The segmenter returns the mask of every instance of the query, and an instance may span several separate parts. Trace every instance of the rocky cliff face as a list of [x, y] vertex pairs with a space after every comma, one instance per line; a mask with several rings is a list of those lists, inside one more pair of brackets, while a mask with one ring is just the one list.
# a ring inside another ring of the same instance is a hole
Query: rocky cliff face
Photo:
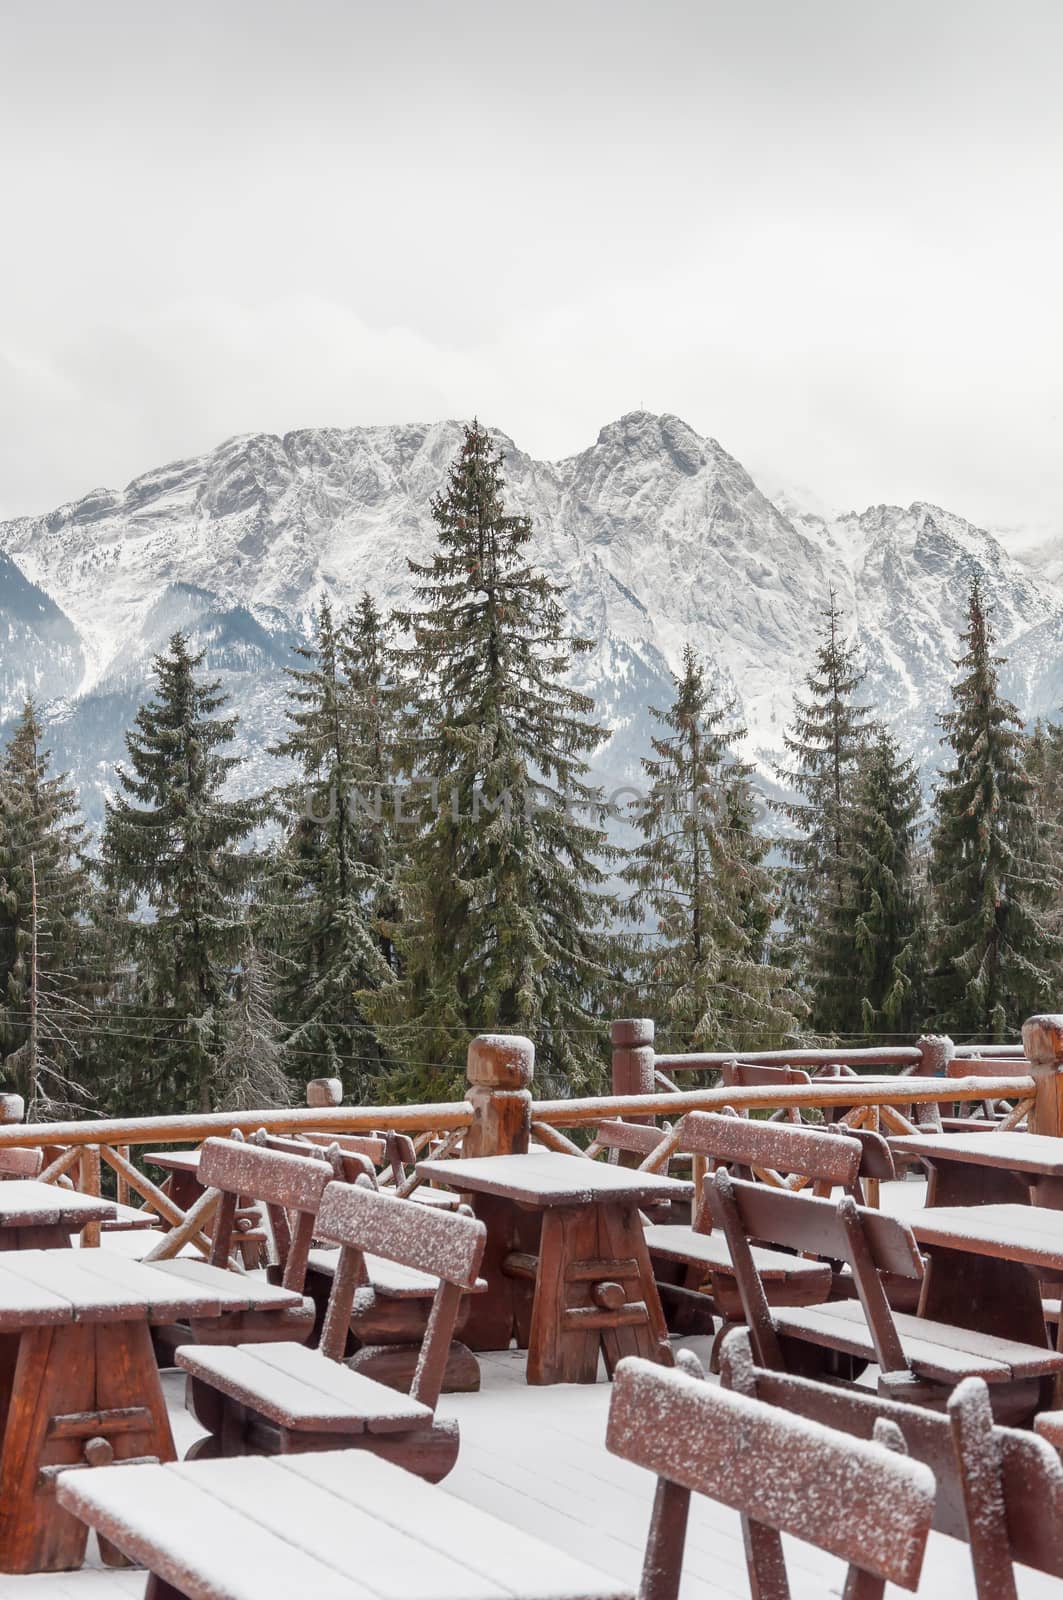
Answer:
[[[767, 499], [733, 456], [674, 417], [633, 413], [605, 427], [592, 447], [562, 462], [537, 463], [501, 434], [511, 507], [534, 518], [536, 561], [565, 589], [574, 627], [596, 642], [579, 671], [614, 735], [597, 760], [603, 778], [635, 777], [647, 734], [646, 704], [667, 702], [669, 673], [688, 639], [716, 664], [736, 695], [749, 729], [749, 749], [767, 770], [781, 742], [830, 584], [834, 584], [868, 666], [868, 694], [930, 772], [937, 754], [936, 714], [946, 705], [968, 581], [979, 571], [992, 605], [1011, 692], [1028, 716], [1053, 712], [1063, 696], [1063, 601], [1051, 578], [1014, 559], [993, 536], [934, 506], [878, 507], [832, 519]], [[75, 770], [88, 811], [97, 814], [130, 716], [148, 681], [151, 657], [179, 625], [204, 646], [243, 720], [242, 741], [252, 760], [243, 782], [266, 782], [275, 767], [264, 748], [282, 727], [283, 670], [322, 592], [344, 608], [367, 587], [386, 606], [409, 597], [408, 557], [425, 559], [435, 540], [429, 507], [461, 440], [458, 422], [232, 438], [208, 455], [147, 472], [121, 491], [98, 490], [49, 514], [0, 523], [0, 706], [8, 718], [27, 692], [45, 704], [56, 755]]]

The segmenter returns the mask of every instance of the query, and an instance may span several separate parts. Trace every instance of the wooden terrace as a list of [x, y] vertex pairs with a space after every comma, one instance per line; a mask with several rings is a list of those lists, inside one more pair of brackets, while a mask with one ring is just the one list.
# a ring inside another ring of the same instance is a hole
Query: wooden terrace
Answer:
[[[937, 1038], [899, 1050], [656, 1057], [648, 1022], [614, 1023], [613, 1095], [565, 1102], [533, 1099], [531, 1043], [492, 1035], [470, 1047], [466, 1100], [432, 1107], [343, 1107], [331, 1082], [310, 1084], [305, 1108], [242, 1114], [27, 1125], [9, 1096], [0, 1141], [0, 1600], [144, 1596], [149, 1600], [285, 1600], [295, 1590], [333, 1600], [561, 1600], [920, 1595], [995, 1600], [1063, 1594], [1063, 1359], [1059, 1338], [1063, 1251], [1063, 1016], [1029, 1021], [1022, 1050], [965, 1055]], [[717, 1069], [712, 1089], [679, 1089], [681, 1073]]]

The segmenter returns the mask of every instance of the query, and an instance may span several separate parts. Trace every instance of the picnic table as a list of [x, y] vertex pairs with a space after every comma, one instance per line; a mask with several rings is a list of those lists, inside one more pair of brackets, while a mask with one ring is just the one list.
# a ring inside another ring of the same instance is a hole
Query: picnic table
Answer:
[[466, 1196], [488, 1230], [482, 1270], [488, 1290], [472, 1302], [463, 1337], [474, 1350], [508, 1349], [513, 1338], [528, 1351], [528, 1383], [595, 1382], [600, 1347], [610, 1374], [622, 1355], [638, 1355], [670, 1364], [667, 1332], [638, 1207], [665, 1199], [690, 1199], [692, 1183], [552, 1152], [422, 1161], [421, 1174]]
[[890, 1137], [889, 1144], [895, 1155], [917, 1157], [929, 1167], [927, 1206], [979, 1205], [1003, 1203], [1029, 1203], [1063, 1209], [1063, 1138], [1029, 1133], [989, 1131], [975, 1134], [933, 1133]]
[[0, 1449], [0, 1570], [20, 1573], [61, 1570], [80, 1565], [86, 1542], [85, 1526], [55, 1503], [57, 1473], [73, 1466], [97, 1467], [129, 1458], [172, 1461], [175, 1451], [150, 1335], [150, 1325], [268, 1307], [279, 1309], [301, 1302], [300, 1294], [193, 1260], [181, 1259], [150, 1265], [107, 1252], [46, 1249], [8, 1253], [0, 1264], [0, 1363], [8, 1398]]
[[0, 1183], [0, 1252], [70, 1247], [71, 1235], [91, 1223], [112, 1220], [116, 1218], [116, 1205], [110, 1201], [28, 1179], [14, 1179]]
[[152, 1574], [146, 1595], [157, 1600], [288, 1600], [299, 1594], [318, 1600], [376, 1600], [383, 1595], [402, 1595], [404, 1600], [440, 1600], [444, 1596], [499, 1600], [613, 1600], [633, 1600], [629, 1587], [526, 1533], [379, 1458], [356, 1451], [333, 1451], [326, 1454], [128, 1467], [120, 1473], [66, 1473], [59, 1487], [59, 1501]]
[[998, 1203], [981, 1206], [935, 1206], [913, 1214], [906, 1219], [918, 1243], [929, 1250], [930, 1256], [920, 1314], [933, 1320], [1028, 1343], [1048, 1344], [1039, 1282], [1063, 1279], [1063, 1230], [1050, 1209], [1016, 1203]]
[[144, 1153], [144, 1161], [162, 1169], [169, 1174], [163, 1189], [183, 1211], [187, 1211], [203, 1193], [203, 1186], [198, 1177], [198, 1169], [200, 1152], [198, 1148], [172, 1151], [149, 1151]]

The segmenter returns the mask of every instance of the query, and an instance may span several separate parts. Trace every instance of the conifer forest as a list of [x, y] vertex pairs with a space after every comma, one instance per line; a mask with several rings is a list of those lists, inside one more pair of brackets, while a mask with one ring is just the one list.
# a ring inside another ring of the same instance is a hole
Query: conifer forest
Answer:
[[72, 783], [52, 763], [31, 701], [0, 754], [0, 1059], [5, 1087], [25, 1095], [27, 1118], [274, 1106], [300, 1099], [308, 1078], [340, 1077], [349, 1101], [441, 1100], [461, 1092], [466, 1045], [477, 1032], [516, 1031], [534, 1039], [546, 1090], [565, 1095], [603, 1088], [610, 1017], [653, 1016], [661, 1049], [763, 1049], [822, 1041], [908, 1040], [926, 1028], [985, 1043], [1012, 1040], [1024, 1017], [1056, 1005], [1063, 985], [1063, 724], [1029, 724], [1002, 693], [992, 617], [977, 580], [971, 585], [949, 704], [939, 707], [943, 765], [931, 795], [864, 693], [861, 661], [831, 592], [825, 595], [805, 681], [768, 796], [744, 759], [735, 711], [690, 640], [669, 703], [656, 706], [640, 784], [618, 802], [594, 786], [588, 761], [607, 735], [591, 699], [570, 687], [570, 663], [588, 642], [568, 635], [559, 589], [529, 560], [530, 520], [507, 512], [501, 458], [486, 432], [473, 425], [433, 507], [438, 542], [430, 562], [412, 565], [412, 607], [387, 615], [369, 597], [341, 616], [322, 598], [290, 683], [276, 785], [250, 797], [235, 779], [235, 718], [190, 639], [178, 631], [155, 661], [154, 693], [136, 714], [99, 836], [89, 837]]

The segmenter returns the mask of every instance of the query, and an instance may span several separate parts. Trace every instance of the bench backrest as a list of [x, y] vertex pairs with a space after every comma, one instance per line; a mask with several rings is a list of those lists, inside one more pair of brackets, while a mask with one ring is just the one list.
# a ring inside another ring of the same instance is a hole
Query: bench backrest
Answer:
[[811, 1081], [809, 1073], [804, 1069], [783, 1065], [766, 1065], [736, 1061], [727, 1061], [721, 1065], [721, 1082], [724, 1086], [757, 1087], [769, 1087], [807, 1083]]
[[872, 1439], [877, 1423], [884, 1419], [899, 1427], [909, 1454], [930, 1467], [937, 1483], [934, 1528], [970, 1544], [978, 1600], [1015, 1600], [1012, 1560], [1057, 1577], [1063, 1577], [1063, 1468], [1055, 1450], [1032, 1433], [994, 1425], [986, 1386], [980, 1378], [965, 1379], [952, 1394], [947, 1415], [882, 1397], [867, 1389], [837, 1386], [755, 1366], [746, 1329], [735, 1329], [724, 1340], [720, 1362], [721, 1383], [735, 1391], [862, 1438]]
[[[322, 1160], [268, 1149], [241, 1140], [210, 1138], [201, 1147], [197, 1174], [204, 1187], [221, 1190], [221, 1200], [216, 1213], [210, 1260], [215, 1266], [228, 1264], [237, 1209], [241, 1196], [261, 1202], [266, 1208], [285, 1287], [301, 1291], [304, 1286], [308, 1254], [314, 1232], [314, 1221], [324, 1190], [334, 1177], [332, 1165]], [[297, 1215], [294, 1229], [289, 1225], [288, 1212]]]
[[731, 1165], [803, 1176], [850, 1188], [856, 1183], [863, 1151], [857, 1139], [802, 1126], [702, 1112], [688, 1112], [677, 1126], [680, 1152], [705, 1156], [719, 1165]]
[[[606, 1444], [612, 1452], [657, 1474], [658, 1488], [646, 1551], [640, 1595], [645, 1600], [672, 1600], [678, 1592], [688, 1502], [693, 1491], [742, 1513], [751, 1593], [763, 1600], [786, 1600], [789, 1594], [780, 1535], [787, 1534], [812, 1544], [850, 1564], [845, 1594], [878, 1600], [887, 1581], [911, 1592], [917, 1588], [934, 1506], [934, 1478], [927, 1467], [877, 1443], [861, 1440], [677, 1371], [629, 1357], [615, 1371]], [[824, 1492], [810, 1495], [809, 1483], [818, 1483]]]
[[367, 1158], [375, 1168], [379, 1168], [385, 1161], [387, 1150], [387, 1142], [384, 1134], [358, 1135], [335, 1133], [306, 1133], [303, 1137], [309, 1144], [327, 1147], [338, 1145], [341, 1150]]
[[365, 1176], [375, 1188], [378, 1179], [373, 1161], [368, 1154], [344, 1148], [336, 1141], [325, 1143], [311, 1143], [289, 1135], [272, 1134], [260, 1129], [250, 1136], [250, 1142], [260, 1148], [298, 1157], [325, 1162], [331, 1167], [333, 1176], [340, 1181], [352, 1183]]
[[608, 1120], [596, 1126], [593, 1143], [601, 1149], [644, 1156], [651, 1154], [668, 1135], [670, 1128], [659, 1128], [651, 1124], [635, 1124], [617, 1120]]
[[707, 1208], [727, 1239], [737, 1286], [759, 1363], [781, 1370], [783, 1362], [770, 1307], [752, 1255], [751, 1242], [756, 1241], [846, 1263], [852, 1268], [854, 1284], [867, 1320], [878, 1363], [884, 1372], [906, 1371], [908, 1365], [879, 1274], [887, 1273], [917, 1281], [923, 1276], [923, 1261], [911, 1230], [897, 1218], [856, 1204], [848, 1194], [839, 1201], [782, 1191], [732, 1178], [724, 1169], [704, 1179]]
[[32, 1179], [37, 1177], [43, 1168], [43, 1151], [36, 1147], [8, 1147], [0, 1151], [0, 1178], [23, 1179]]
[[341, 1245], [320, 1342], [321, 1352], [335, 1361], [343, 1359], [356, 1290], [364, 1279], [364, 1255], [372, 1254], [439, 1278], [410, 1394], [434, 1410], [442, 1384], [454, 1327], [463, 1293], [475, 1288], [486, 1239], [485, 1223], [463, 1213], [435, 1210], [372, 1188], [363, 1178], [354, 1185], [332, 1182], [325, 1190], [314, 1231], [318, 1238]]

